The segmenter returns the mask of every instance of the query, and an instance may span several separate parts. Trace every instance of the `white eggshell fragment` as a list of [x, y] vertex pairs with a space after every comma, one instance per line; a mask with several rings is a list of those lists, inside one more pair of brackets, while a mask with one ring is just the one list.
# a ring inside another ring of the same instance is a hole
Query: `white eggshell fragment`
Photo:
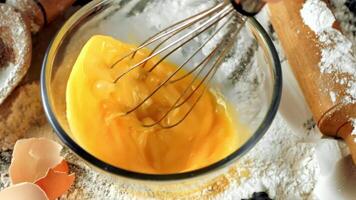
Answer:
[[12, 160], [9, 171], [10, 178], [13, 184], [24, 182], [34, 182], [41, 178], [45, 176], [50, 168], [53, 168], [59, 164], [64, 159], [60, 155], [61, 149], [62, 151], [62, 146], [55, 142], [51, 140], [44, 138], [33, 138], [29, 139], [25, 139], [19, 140], [15, 143]]
[[21, 183], [9, 187], [5, 189], [0, 192], [0, 199], [3, 200], [48, 200], [48, 199], [45, 193], [38, 185], [31, 183]]

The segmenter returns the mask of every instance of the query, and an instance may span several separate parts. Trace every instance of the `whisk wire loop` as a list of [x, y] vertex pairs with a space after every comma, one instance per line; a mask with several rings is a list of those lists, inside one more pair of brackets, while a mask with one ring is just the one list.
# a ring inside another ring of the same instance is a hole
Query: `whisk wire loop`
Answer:
[[[217, 10], [224, 6], [224, 1], [216, 6], [205, 10], [202, 12], [185, 19], [182, 20], [166, 28], [161, 31], [150, 37], [135, 49], [124, 56], [123, 56], [111, 65], [110, 68], [114, 68], [115, 66], [126, 58], [132, 55], [132, 59], [138, 51], [159, 40], [164, 37], [169, 36], [168, 39], [174, 36], [176, 34], [190, 26], [198, 21], [199, 21], [209, 16]], [[174, 35], [170, 35], [172, 32]]]
[[[194, 52], [180, 67], [180, 68], [185, 66], [187, 64], [203, 49], [216, 35], [219, 32], [228, 24], [229, 20], [226, 20], [218, 29], [214, 31], [214, 33], [210, 35], [208, 39], [204, 41], [205, 42], [198, 47]], [[174, 83], [183, 79], [187, 77], [193, 73], [199, 68], [200, 68], [201, 64], [201, 63], [195, 67], [194, 68], [183, 75], [182, 76], [172, 80], [170, 80], [170, 83]], [[206, 60], [205, 58], [203, 61]], [[171, 79], [173, 78], [172, 76]]]
[[[210, 76], [204, 88], [203, 91], [193, 103], [192, 105], [182, 118], [173, 124], [169, 125], [165, 125], [159, 124], [161, 128], [167, 129], [172, 128], [178, 125], [184, 121], [193, 110], [196, 106], [199, 101], [203, 96], [206, 92], [208, 88], [208, 86], [207, 86], [211, 81], [216, 73], [221, 63], [227, 54], [229, 53], [233, 46], [233, 42], [230, 41], [228, 44], [221, 53], [211, 68], [208, 73], [203, 79], [207, 79], [208, 76], [210, 75]], [[242, 27], [241, 25], [235, 32], [232, 37], [232, 41], [234, 41], [237, 37], [237, 36], [240, 31]], [[201, 84], [205, 82], [203, 81], [202, 81], [198, 84], [203, 85]], [[193, 92], [190, 94], [194, 94], [194, 92]], [[210, 74], [212, 72], [211, 76]]]
[[[131, 57], [132, 60], [138, 51], [154, 43], [158, 42], [151, 52], [141, 60], [131, 66], [125, 71], [116, 77], [113, 82], [117, 83], [121, 78], [140, 66], [145, 67], [146, 63], [158, 55], [163, 54], [147, 72], [150, 73], [158, 67], [166, 59], [182, 47], [190, 42], [196, 37], [216, 26], [214, 30], [192, 54], [176, 69], [165, 78], [164, 81], [158, 84], [149, 95], [148, 95], [136, 105], [124, 113], [123, 116], [128, 115], [138, 109], [157, 93], [161, 88], [168, 84], [174, 84], [193, 74], [193, 77], [175, 100], [173, 104], [169, 105], [168, 110], [164, 111], [158, 119], [151, 123], [147, 124], [142, 124], [143, 127], [152, 127], [157, 125], [164, 129], [172, 128], [178, 125], [186, 119], [196, 106], [200, 100], [208, 90], [208, 86], [217, 72], [219, 67], [226, 56], [231, 50], [234, 45], [238, 35], [247, 19], [237, 12], [228, 0], [225, 1], [216, 5], [216, 6], [172, 25], [152, 36], [141, 44], [141, 45], [116, 61], [109, 67], [112, 69], [125, 59]], [[218, 33], [224, 28], [229, 29], [204, 59], [201, 60], [188, 72], [176, 77], [183, 68], [195, 58], [212, 39], [216, 37]], [[189, 107], [182, 107], [186, 110], [179, 110], [183, 116], [171, 123], [170, 115], [174, 110], [178, 109], [189, 101]]]
[[[150, 124], [143, 124], [144, 127], [150, 127], [154, 126], [158, 124], [169, 115], [171, 111], [181, 106], [177, 105], [179, 102], [187, 93], [191, 87], [198, 78], [199, 76], [203, 71], [203, 70], [205, 67], [213, 57], [213, 56], [218, 50], [221, 44], [218, 44], [214, 49], [207, 57], [203, 59], [203, 61], [198, 64], [195, 68], [199, 68], [202, 66], [203, 66], [196, 75], [190, 82], [183, 92], [182, 93], [176, 100], [175, 102], [161, 118], [154, 123]], [[183, 102], [184, 102], [190, 98], [190, 94]], [[200, 85], [196, 88], [196, 90], [199, 89]], [[182, 103], [179, 104], [182, 105]], [[204, 79], [206, 79], [205, 77]]]
[[187, 33], [180, 37], [176, 40], [149, 56], [144, 59], [138, 63], [129, 68], [129, 69], [117, 77], [114, 81], [114, 83], [116, 83], [125, 75], [140, 66], [144, 63], [149, 60], [170, 48], [180, 43], [189, 36], [189, 40], [190, 40], [197, 36], [197, 31], [198, 31], [203, 28], [210, 24], [213, 24], [220, 20], [224, 17], [230, 12], [234, 10], [232, 6], [231, 5], [226, 7], [225, 7], [215, 15], [210, 18], [206, 21]]

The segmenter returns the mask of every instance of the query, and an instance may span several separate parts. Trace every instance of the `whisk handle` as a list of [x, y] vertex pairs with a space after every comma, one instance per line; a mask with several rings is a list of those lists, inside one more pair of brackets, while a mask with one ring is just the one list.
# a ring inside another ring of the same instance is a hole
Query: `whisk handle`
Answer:
[[230, 0], [230, 1], [236, 10], [240, 13], [246, 16], [253, 16], [257, 14], [263, 7], [265, 5], [265, 1], [261, 0]]

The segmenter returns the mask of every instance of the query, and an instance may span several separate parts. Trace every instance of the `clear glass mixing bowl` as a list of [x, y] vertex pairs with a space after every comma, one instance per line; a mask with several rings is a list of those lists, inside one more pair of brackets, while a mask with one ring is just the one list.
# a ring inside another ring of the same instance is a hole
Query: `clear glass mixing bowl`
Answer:
[[[176, 22], [178, 13], [181, 18], [191, 14], [188, 10], [194, 10], [195, 13], [203, 8], [192, 0], [191, 8], [179, 8], [164, 10], [155, 7], [174, 1], [156, 0], [149, 1], [141, 0], [105, 0], [103, 1], [93, 1], [74, 14], [63, 26], [52, 42], [49, 48], [43, 64], [41, 79], [42, 98], [46, 114], [57, 135], [64, 144], [90, 165], [109, 173], [119, 180], [129, 180], [140, 185], [158, 185], [157, 190], [164, 190], [166, 186], [168, 191], [177, 190], [172, 188], [192, 187], [196, 188], [207, 179], [210, 179], [236, 161], [255, 146], [271, 124], [277, 111], [281, 94], [282, 81], [280, 63], [276, 50], [266, 32], [256, 20], [252, 18], [248, 20], [232, 52], [225, 60], [221, 66], [214, 80], [214, 86], [238, 111], [240, 120], [251, 129], [251, 136], [231, 154], [219, 161], [203, 168], [182, 173], [157, 175], [140, 173], [126, 170], [109, 164], [93, 156], [80, 146], [72, 136], [66, 117], [66, 84], [73, 65], [82, 47], [91, 36], [98, 34], [110, 35], [126, 42], [137, 44], [149, 35], [162, 28], [162, 24]], [[192, 46], [180, 49], [181, 53], [172, 60], [178, 60], [188, 56]], [[196, 45], [200, 44], [198, 39]]]

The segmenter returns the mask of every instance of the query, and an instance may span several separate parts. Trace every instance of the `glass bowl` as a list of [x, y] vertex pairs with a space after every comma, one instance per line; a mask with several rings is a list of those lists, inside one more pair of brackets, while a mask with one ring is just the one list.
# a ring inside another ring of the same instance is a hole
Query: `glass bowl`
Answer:
[[[65, 23], [56, 36], [49, 47], [44, 61], [41, 76], [41, 91], [44, 108], [50, 123], [61, 141], [70, 149], [90, 165], [110, 174], [119, 179], [142, 183], [164, 183], [165, 187], [169, 182], [176, 186], [178, 181], [182, 184], [191, 186], [190, 181], [204, 182], [207, 178], [215, 176], [225, 170], [255, 146], [270, 126], [276, 114], [281, 96], [282, 80], [280, 62], [276, 50], [266, 32], [254, 18], [249, 18], [232, 52], [225, 59], [214, 79], [214, 87], [228, 99], [239, 112], [239, 119], [251, 129], [251, 135], [235, 151], [223, 159], [200, 169], [176, 174], [147, 174], [126, 170], [109, 164], [95, 157], [82, 148], [71, 135], [66, 116], [66, 84], [73, 65], [82, 47], [91, 36], [98, 34], [109, 35], [131, 43], [137, 43], [144, 40], [148, 34], [155, 32], [164, 25], [197, 12], [204, 8], [193, 0], [187, 9], [183, 7], [173, 9], [179, 17], [176, 17], [173, 11], [154, 8], [173, 1], [158, 0], [148, 1], [106, 0], [102, 1], [98, 0], [90, 3], [78, 11]], [[190, 46], [185, 49], [180, 49], [181, 53], [172, 60], [175, 60], [187, 56], [191, 50]], [[187, 12], [190, 8], [194, 13]], [[154, 13], [154, 9], [161, 10]], [[162, 190], [162, 186], [157, 189]]]

